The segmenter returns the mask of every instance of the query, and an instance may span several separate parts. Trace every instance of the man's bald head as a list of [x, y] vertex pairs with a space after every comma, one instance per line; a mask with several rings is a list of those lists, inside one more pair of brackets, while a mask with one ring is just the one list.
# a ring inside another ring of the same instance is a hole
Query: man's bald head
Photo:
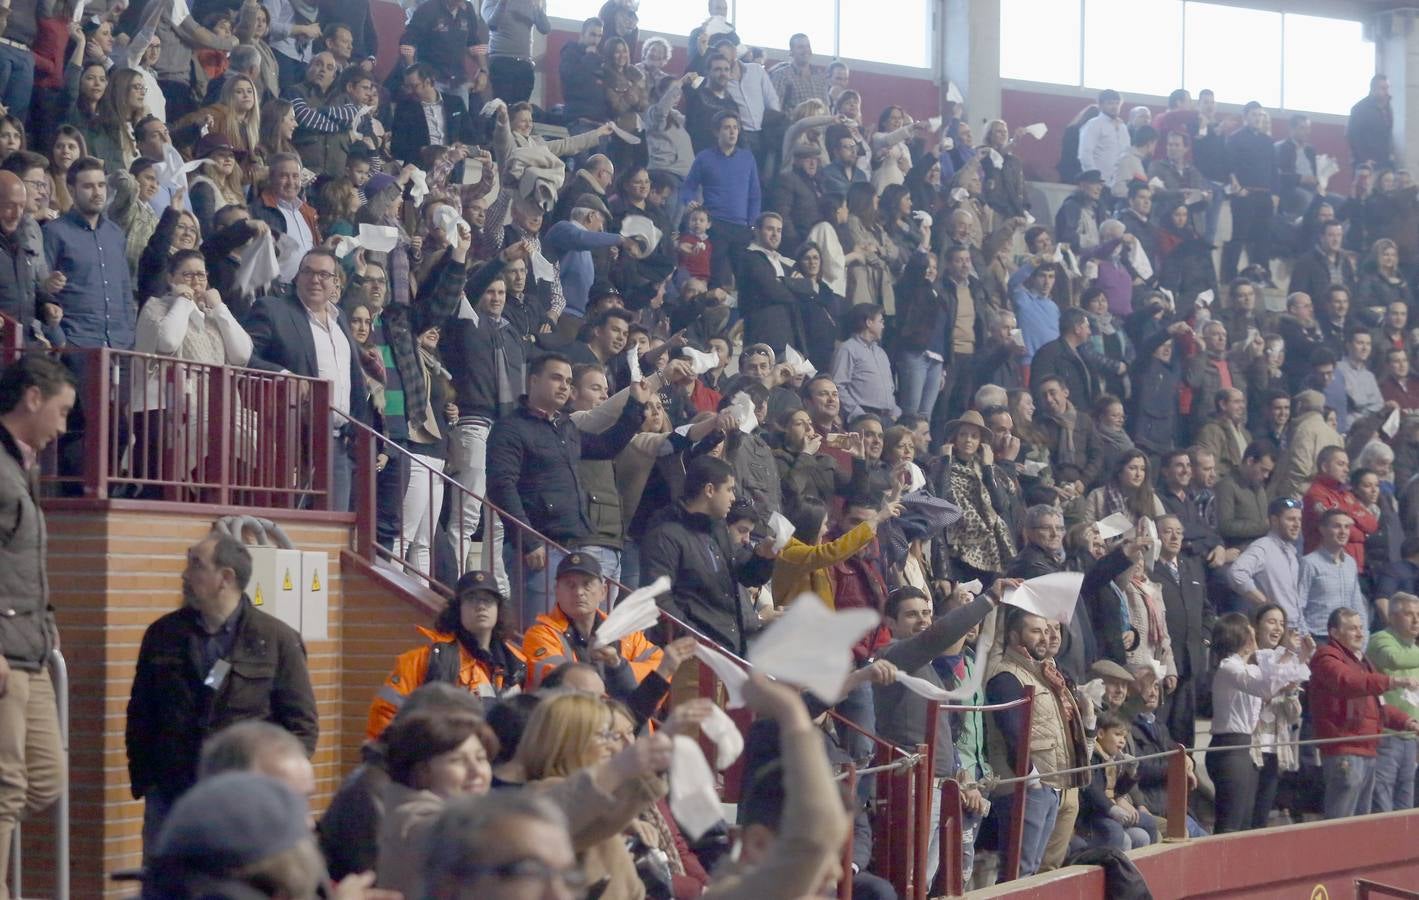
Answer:
[[14, 173], [7, 171], [0, 171], [0, 233], [7, 235], [14, 233], [18, 227], [28, 203], [27, 189], [23, 181]]

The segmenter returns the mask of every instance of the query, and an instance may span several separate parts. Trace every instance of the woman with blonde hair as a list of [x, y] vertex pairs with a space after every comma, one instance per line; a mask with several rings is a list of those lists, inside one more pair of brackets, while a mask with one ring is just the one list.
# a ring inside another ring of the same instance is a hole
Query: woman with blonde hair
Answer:
[[823, 164], [828, 163], [828, 156], [822, 142], [822, 129], [839, 121], [838, 117], [830, 114], [828, 105], [822, 99], [813, 98], [800, 102], [792, 111], [788, 128], [783, 139], [781, 169], [786, 170], [792, 166], [793, 151], [800, 143], [816, 147], [820, 150], [820, 158]]
[[[1357, 305], [1363, 307], [1387, 309], [1392, 303], [1401, 302], [1413, 311], [1416, 299], [1412, 288], [1400, 268], [1400, 254], [1396, 242], [1388, 238], [1381, 238], [1373, 243], [1360, 272], [1356, 294]], [[1383, 357], [1371, 361], [1383, 365]]]
[[241, 73], [227, 76], [222, 88], [220, 102], [226, 113], [220, 125], [222, 131], [235, 149], [246, 154], [255, 153], [261, 142], [261, 112], [258, 87], [253, 80]]
[[567, 810], [572, 820], [572, 837], [588, 882], [606, 881], [604, 900], [642, 900], [647, 895], [621, 833], [667, 792], [665, 781], [655, 772], [669, 768], [669, 742], [663, 734], [642, 738], [656, 763], [624, 777], [626, 767], [635, 764], [635, 747], [619, 752], [613, 709], [601, 697], [576, 691], [547, 698], [533, 712], [525, 728], [514, 759], [526, 774], [529, 790], [547, 791]]
[[225, 135], [214, 132], [203, 137], [198, 143], [194, 153], [195, 158], [208, 160], [196, 172], [189, 176], [189, 194], [193, 210], [206, 233], [215, 232], [214, 221], [217, 211], [227, 206], [246, 206], [246, 190], [245, 173], [238, 161], [238, 155]]

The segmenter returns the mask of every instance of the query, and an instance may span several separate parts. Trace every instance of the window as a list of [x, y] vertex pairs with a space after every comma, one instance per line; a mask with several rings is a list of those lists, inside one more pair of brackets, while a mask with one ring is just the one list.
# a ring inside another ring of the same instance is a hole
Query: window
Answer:
[[1254, 99], [1269, 108], [1278, 108], [1281, 102], [1281, 13], [1204, 3], [1187, 3], [1185, 13], [1185, 86], [1195, 97], [1201, 89], [1211, 88], [1221, 103], [1244, 104]]
[[1286, 108], [1345, 115], [1358, 98], [1367, 93], [1369, 80], [1376, 71], [1374, 45], [1363, 40], [1361, 22], [1291, 14], [1286, 14], [1283, 21], [1284, 35], [1283, 102]]
[[708, 16], [704, 4], [688, 2], [652, 2], [642, 3], [638, 11], [640, 31], [658, 32], [671, 35], [688, 36], [691, 31], [703, 23]]
[[547, 12], [549, 16], [569, 19], [579, 22], [589, 18], [598, 16], [604, 0], [547, 0]]
[[[1205, 0], [1001, 0], [1001, 74], [1002, 78], [1087, 88], [1089, 92], [1108, 87], [1123, 93], [1165, 97], [1180, 85], [1194, 94], [1209, 87], [1223, 103], [1243, 104], [1253, 99], [1273, 109], [1345, 115], [1356, 98], [1365, 94], [1375, 69], [1375, 46], [1365, 40], [1360, 21], [1279, 12]], [[868, 0], [880, 8], [884, 0]]]
[[[772, 2], [752, 2], [744, 0], [733, 11], [737, 17], [732, 19], [742, 43], [773, 50], [786, 50], [791, 36], [799, 31], [808, 35], [817, 54], [830, 55], [834, 50], [834, 24], [831, 12], [831, 0], [776, 0]], [[824, 15], [826, 5], [830, 14]]]
[[1001, 76], [1007, 78], [1061, 84], [1080, 84], [1080, 18], [1073, 9], [1074, 0], [1001, 0]]
[[[1083, 85], [1093, 90], [1112, 88], [1125, 92], [1166, 96], [1182, 83], [1183, 3], [1178, 0], [1089, 0], [1085, 6]], [[1146, 21], [1147, 29], [1139, 28]]]
[[839, 34], [840, 38], [839, 55], [850, 58], [924, 68], [930, 66], [931, 13], [926, 0], [844, 0], [840, 4]]

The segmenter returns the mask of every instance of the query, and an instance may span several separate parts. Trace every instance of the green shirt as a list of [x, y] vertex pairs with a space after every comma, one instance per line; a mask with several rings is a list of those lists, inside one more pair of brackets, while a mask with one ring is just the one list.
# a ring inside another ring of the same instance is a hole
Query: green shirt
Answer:
[[[1419, 643], [1404, 640], [1389, 628], [1371, 635], [1365, 654], [1378, 670], [1388, 675], [1398, 677], [1419, 677]], [[1404, 690], [1396, 688], [1383, 694], [1384, 702], [1403, 711], [1412, 718], [1419, 718], [1419, 708], [1403, 699]]]

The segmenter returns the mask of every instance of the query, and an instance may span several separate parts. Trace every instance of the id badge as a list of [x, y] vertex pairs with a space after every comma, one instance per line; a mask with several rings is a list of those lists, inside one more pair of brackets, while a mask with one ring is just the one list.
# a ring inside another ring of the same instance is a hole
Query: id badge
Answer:
[[220, 690], [225, 680], [231, 669], [230, 663], [224, 659], [219, 659], [213, 666], [205, 678], [203, 683], [207, 687], [215, 691]]

